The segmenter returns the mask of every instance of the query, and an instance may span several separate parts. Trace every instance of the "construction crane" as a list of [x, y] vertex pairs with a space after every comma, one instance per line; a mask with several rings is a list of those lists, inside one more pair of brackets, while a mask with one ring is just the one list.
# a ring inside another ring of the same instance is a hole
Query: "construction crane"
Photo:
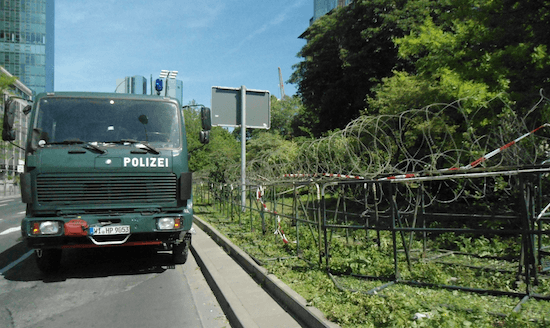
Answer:
[[279, 77], [279, 83], [281, 96], [281, 100], [283, 100], [285, 96], [284, 89], [284, 85], [282, 76], [281, 69], [282, 68], [278, 67]]

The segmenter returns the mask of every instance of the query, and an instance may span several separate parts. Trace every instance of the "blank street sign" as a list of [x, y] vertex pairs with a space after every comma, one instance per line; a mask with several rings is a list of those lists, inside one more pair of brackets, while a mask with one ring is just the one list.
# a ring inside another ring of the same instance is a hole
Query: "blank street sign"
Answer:
[[[220, 126], [237, 127], [241, 126], [241, 88], [212, 87], [212, 125]], [[270, 95], [269, 91], [246, 89], [246, 128], [270, 129]]]

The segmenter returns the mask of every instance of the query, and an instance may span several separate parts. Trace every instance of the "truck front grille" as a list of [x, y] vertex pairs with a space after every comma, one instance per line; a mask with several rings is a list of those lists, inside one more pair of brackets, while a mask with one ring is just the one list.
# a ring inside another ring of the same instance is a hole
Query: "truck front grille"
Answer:
[[176, 200], [177, 186], [176, 176], [172, 174], [60, 174], [40, 174], [37, 178], [37, 192], [38, 202], [43, 205], [52, 204], [105, 204], [154, 203], [171, 202]]

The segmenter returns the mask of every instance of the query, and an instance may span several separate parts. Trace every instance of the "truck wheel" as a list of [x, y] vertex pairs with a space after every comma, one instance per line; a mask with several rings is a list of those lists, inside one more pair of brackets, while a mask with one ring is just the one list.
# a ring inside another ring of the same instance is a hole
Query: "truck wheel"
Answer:
[[35, 252], [36, 258], [36, 262], [40, 270], [45, 273], [50, 273], [58, 271], [60, 267], [62, 254], [62, 249], [36, 249]]
[[183, 242], [179, 244], [174, 244], [172, 250], [173, 255], [172, 253], [174, 263], [177, 264], [182, 264], [186, 263], [188, 257], [189, 249], [191, 242], [191, 235], [187, 234]]

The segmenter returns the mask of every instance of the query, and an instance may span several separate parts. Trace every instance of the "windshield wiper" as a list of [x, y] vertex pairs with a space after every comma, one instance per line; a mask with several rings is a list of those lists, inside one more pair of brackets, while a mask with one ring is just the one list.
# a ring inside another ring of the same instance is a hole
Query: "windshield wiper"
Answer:
[[125, 143], [132, 144], [136, 144], [137, 149], [138, 148], [143, 148], [152, 153], [157, 155], [161, 153], [156, 149], [146, 142], [133, 139], [121, 139], [117, 141], [108, 141], [105, 143], [127, 144]]
[[95, 145], [91, 143], [88, 143], [82, 147], [90, 150], [94, 150], [102, 154], [106, 153], [107, 151], [103, 149], [102, 149]]
[[137, 146], [136, 144], [136, 147], [141, 148], [143, 148], [138, 146], [141, 146], [139, 145], [144, 146], [145, 149], [157, 155], [161, 153], [160, 152], [149, 144], [145, 142], [139, 142]]
[[106, 150], [102, 149], [95, 145], [89, 142], [85, 142], [77, 139], [69, 139], [59, 142], [51, 142], [47, 144], [52, 145], [70, 145], [79, 144], [77, 145], [86, 144], [82, 146], [82, 147], [86, 149], [98, 152], [102, 154], [106, 153]]

